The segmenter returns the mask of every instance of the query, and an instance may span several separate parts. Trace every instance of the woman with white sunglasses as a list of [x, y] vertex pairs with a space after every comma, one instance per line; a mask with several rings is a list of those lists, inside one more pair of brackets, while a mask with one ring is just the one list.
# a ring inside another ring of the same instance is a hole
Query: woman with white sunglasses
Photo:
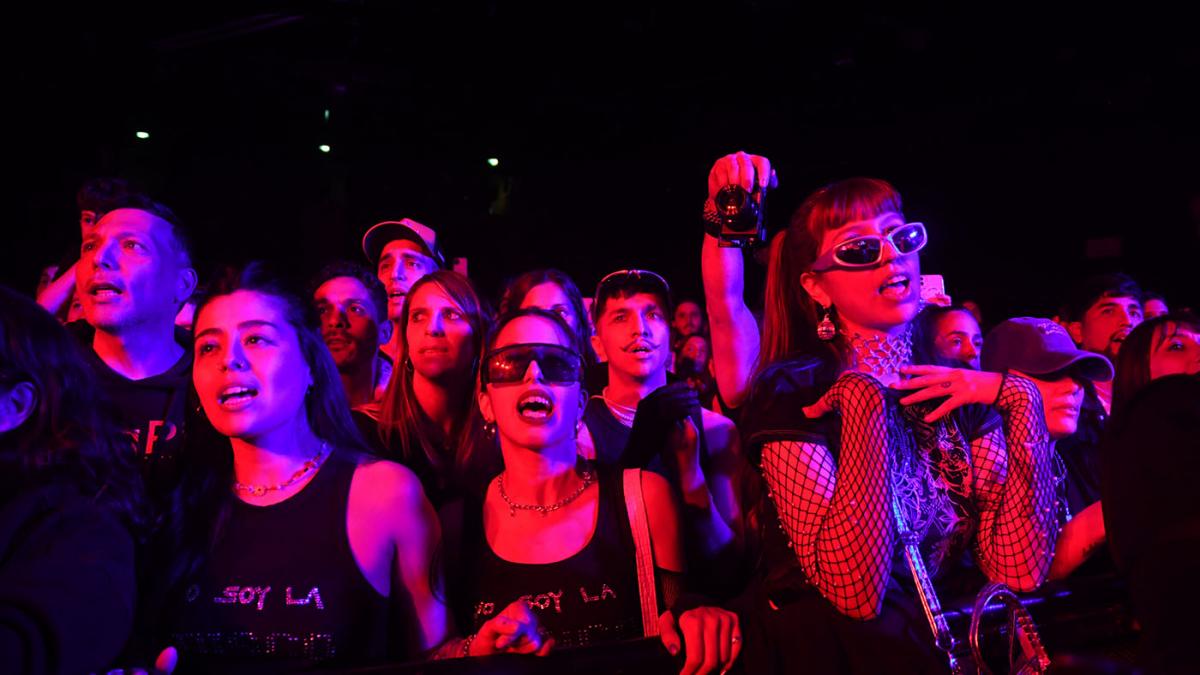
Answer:
[[[921, 310], [919, 253], [929, 236], [924, 225], [905, 220], [899, 194], [885, 180], [856, 178], [830, 184], [810, 195], [771, 244], [762, 338], [741, 296], [742, 251], [721, 245], [712, 226], [704, 244], [703, 267], [719, 384], [724, 400], [741, 407], [747, 454], [760, 468], [766, 495], [757, 508], [764, 549], [762, 574], [742, 600], [748, 638], [747, 667], [765, 672], [920, 672], [944, 670], [954, 638], [940, 609], [938, 593], [973, 592], [988, 578], [1022, 591], [1037, 587], [1047, 576], [1057, 531], [1051, 457], [1038, 389], [1024, 377], [934, 366], [913, 352], [910, 326]], [[721, 158], [710, 172], [707, 220], [719, 226], [714, 197], [731, 185], [759, 195], [778, 182], [767, 158], [739, 153]]]

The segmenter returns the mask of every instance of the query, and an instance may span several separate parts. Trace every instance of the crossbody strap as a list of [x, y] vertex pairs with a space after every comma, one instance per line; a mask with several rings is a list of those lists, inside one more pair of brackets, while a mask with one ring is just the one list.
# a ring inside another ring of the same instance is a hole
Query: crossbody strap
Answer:
[[654, 562], [641, 479], [641, 469], [625, 469], [623, 473], [624, 496], [635, 547], [638, 582], [644, 637], [653, 637], [659, 635], [658, 622], [658, 605], [654, 569]]

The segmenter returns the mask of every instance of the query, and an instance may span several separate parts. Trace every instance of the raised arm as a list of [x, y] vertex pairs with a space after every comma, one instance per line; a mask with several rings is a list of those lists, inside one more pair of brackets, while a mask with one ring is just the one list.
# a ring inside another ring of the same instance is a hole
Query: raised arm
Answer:
[[784, 529], [790, 537], [799, 561], [810, 582], [842, 613], [856, 619], [872, 619], [880, 612], [894, 546], [894, 534], [889, 511], [887, 416], [886, 400], [882, 386], [870, 376], [847, 372], [821, 401], [842, 416], [840, 458], [836, 464], [826, 445], [808, 442], [769, 442], [763, 448], [762, 469]]
[[52, 314], [58, 314], [70, 301], [76, 285], [75, 279], [77, 262], [52, 281], [37, 295], [37, 303]]
[[[744, 257], [741, 248], [721, 248], [716, 237], [705, 233], [701, 260], [702, 276], [713, 347], [714, 368], [718, 389], [725, 403], [734, 407], [740, 406], [748, 393], [750, 380], [759, 354], [759, 328], [744, 299]], [[777, 183], [768, 158], [739, 152], [721, 158], [713, 165], [708, 178], [708, 198], [706, 209], [712, 208], [714, 195], [724, 186], [736, 183], [749, 191], [758, 185], [765, 189]]]

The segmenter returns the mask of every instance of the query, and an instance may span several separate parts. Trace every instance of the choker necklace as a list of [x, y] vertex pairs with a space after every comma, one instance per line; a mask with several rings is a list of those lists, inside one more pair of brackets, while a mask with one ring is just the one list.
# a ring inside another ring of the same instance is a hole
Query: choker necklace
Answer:
[[280, 491], [288, 488], [321, 466], [327, 454], [328, 444], [323, 443], [321, 448], [315, 456], [305, 462], [287, 481], [274, 485], [253, 485], [245, 484], [235, 481], [234, 486], [235, 490], [256, 497], [261, 497], [272, 491]]
[[551, 512], [559, 510], [579, 498], [595, 480], [595, 473], [590, 469], [585, 469], [581, 472], [582, 484], [574, 493], [550, 505], [530, 504], [522, 504], [516, 503], [508, 496], [505, 486], [505, 478], [506, 472], [502, 472], [498, 478], [498, 490], [501, 497], [509, 508], [511, 517], [515, 517], [518, 510], [526, 510], [539, 512], [544, 518]]
[[878, 377], [898, 373], [900, 367], [910, 364], [912, 353], [912, 332], [910, 327], [896, 337], [884, 336], [863, 337], [860, 333], [854, 333], [849, 340], [850, 351], [847, 355], [848, 369], [869, 373]]
[[615, 402], [607, 397], [607, 386], [601, 392], [599, 396], [617, 420], [627, 427], [632, 427], [637, 408], [623, 405]]

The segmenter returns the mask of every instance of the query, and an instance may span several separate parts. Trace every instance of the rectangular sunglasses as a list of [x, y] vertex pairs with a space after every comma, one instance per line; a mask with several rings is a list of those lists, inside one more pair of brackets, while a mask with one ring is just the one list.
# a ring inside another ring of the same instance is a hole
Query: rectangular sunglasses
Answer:
[[481, 373], [482, 383], [497, 386], [517, 385], [523, 382], [531, 362], [536, 362], [545, 382], [551, 384], [568, 385], [582, 382], [582, 361], [579, 354], [568, 348], [554, 344], [528, 343], [512, 345], [491, 351], [487, 355]]
[[838, 244], [817, 258], [811, 269], [816, 273], [834, 269], [851, 270], [874, 266], [882, 260], [885, 241], [889, 243], [899, 255], [906, 255], [918, 252], [927, 244], [927, 231], [922, 223], [915, 222], [902, 225], [884, 235], [870, 235], [854, 238]]

